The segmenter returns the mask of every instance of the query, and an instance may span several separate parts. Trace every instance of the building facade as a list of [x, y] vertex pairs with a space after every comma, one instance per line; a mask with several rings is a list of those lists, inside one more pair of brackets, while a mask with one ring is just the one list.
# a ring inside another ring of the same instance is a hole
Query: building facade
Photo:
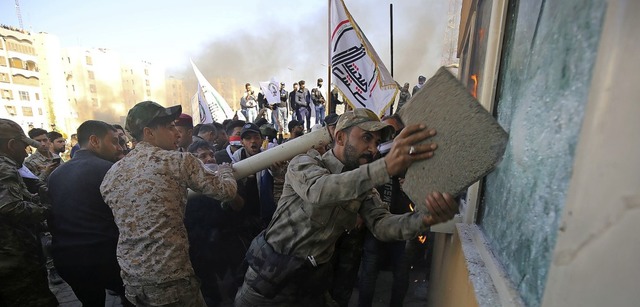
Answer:
[[29, 32], [8, 27], [2, 26], [0, 32], [0, 117], [11, 119], [21, 125], [25, 131], [35, 127], [50, 130], [52, 124], [40, 86], [40, 73], [38, 56], [34, 44], [34, 38]]

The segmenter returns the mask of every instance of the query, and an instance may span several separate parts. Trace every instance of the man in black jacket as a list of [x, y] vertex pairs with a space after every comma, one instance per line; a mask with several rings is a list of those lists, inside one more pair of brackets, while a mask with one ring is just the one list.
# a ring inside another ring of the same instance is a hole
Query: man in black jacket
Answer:
[[51, 217], [49, 223], [53, 239], [53, 255], [54, 263], [60, 275], [71, 287], [84, 306], [103, 306], [105, 302], [105, 289], [110, 289], [121, 295], [123, 306], [132, 306], [124, 297], [124, 288], [120, 273], [120, 268], [116, 259], [116, 248], [119, 234], [111, 210], [105, 203], [100, 193], [99, 188], [106, 173], [121, 154], [123, 149], [119, 143], [117, 130], [112, 126], [101, 121], [89, 120], [80, 125], [78, 129], [78, 141], [81, 149], [75, 153], [73, 159], [59, 167], [49, 178], [49, 191], [52, 201]]

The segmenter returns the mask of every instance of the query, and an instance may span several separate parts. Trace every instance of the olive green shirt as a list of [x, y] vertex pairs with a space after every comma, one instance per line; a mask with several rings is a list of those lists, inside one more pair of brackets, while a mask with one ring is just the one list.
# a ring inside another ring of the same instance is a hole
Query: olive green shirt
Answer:
[[311, 150], [306, 154], [298, 155], [290, 163], [286, 174], [283, 192], [266, 235], [267, 240], [277, 252], [304, 258], [312, 256], [318, 264], [327, 263], [333, 254], [335, 243], [341, 234], [354, 228], [358, 213], [363, 218], [367, 226], [378, 239], [385, 241], [412, 239], [429, 228], [424, 224], [420, 213], [408, 213], [401, 215], [392, 215], [373, 188], [391, 180], [383, 158], [350, 171], [343, 172], [344, 165], [334, 156], [332, 149], [321, 156], [317, 151]]

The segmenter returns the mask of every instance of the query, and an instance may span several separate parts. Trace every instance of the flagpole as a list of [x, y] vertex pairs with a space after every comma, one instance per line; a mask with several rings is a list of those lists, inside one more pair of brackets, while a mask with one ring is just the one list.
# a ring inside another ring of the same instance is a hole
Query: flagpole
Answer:
[[[394, 74], [394, 61], [393, 40], [393, 5], [394, 4], [390, 3], [390, 53], [391, 58], [390, 61], [390, 72], [392, 78]], [[393, 104], [392, 102], [389, 108], [389, 114], [393, 114]]]
[[393, 78], [394, 75], [394, 58], [393, 39], [393, 5], [394, 4], [390, 3], [390, 52], [391, 56], [390, 65], [390, 73]]
[[327, 97], [324, 98], [330, 103], [326, 106], [329, 107], [329, 104], [331, 104], [331, 96], [332, 86], [331, 79], [332, 81], [331, 68], [331, 29], [331, 1], [333, 0], [328, 0], [328, 12], [327, 17], [328, 15], [327, 29], [328, 49], [327, 70], [328, 68], [327, 74], [328, 72], [327, 79]]

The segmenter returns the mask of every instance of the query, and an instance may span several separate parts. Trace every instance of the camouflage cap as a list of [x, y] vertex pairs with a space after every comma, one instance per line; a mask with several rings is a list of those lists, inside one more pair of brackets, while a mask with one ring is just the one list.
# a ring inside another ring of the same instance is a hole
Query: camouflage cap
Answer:
[[340, 116], [337, 122], [335, 131], [336, 133], [347, 128], [355, 126], [370, 132], [381, 131], [381, 137], [383, 141], [389, 140], [395, 131], [393, 127], [387, 123], [381, 122], [378, 116], [370, 110], [365, 108], [357, 108], [353, 110], [347, 111]]
[[7, 119], [0, 118], [0, 139], [15, 139], [20, 140], [24, 142], [29, 145], [37, 148], [41, 146], [40, 142], [39, 142], [27, 137], [22, 128], [15, 122], [11, 120]]
[[125, 127], [127, 131], [133, 135], [137, 135], [155, 119], [164, 118], [170, 118], [174, 120], [178, 118], [182, 112], [182, 107], [178, 105], [167, 108], [165, 108], [157, 103], [152, 101], [144, 101], [137, 104], [131, 109], [129, 111], [126, 119], [126, 123]]

